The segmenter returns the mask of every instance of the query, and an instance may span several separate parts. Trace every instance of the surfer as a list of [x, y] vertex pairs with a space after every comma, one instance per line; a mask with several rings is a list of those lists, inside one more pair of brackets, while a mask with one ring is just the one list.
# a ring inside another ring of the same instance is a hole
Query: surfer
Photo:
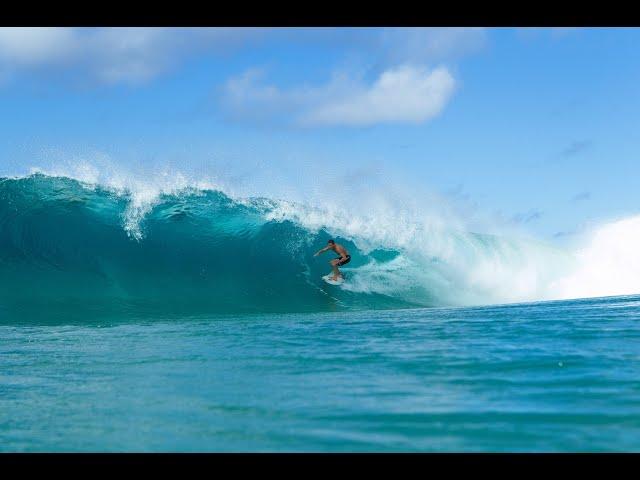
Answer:
[[323, 248], [314, 254], [315, 257], [329, 250], [332, 250], [340, 256], [334, 259], [329, 262], [332, 266], [333, 272], [334, 274], [331, 280], [336, 281], [340, 278], [344, 278], [340, 272], [338, 267], [346, 264], [350, 262], [351, 258], [349, 254], [345, 248], [341, 244], [336, 244], [334, 240], [330, 239], [327, 246]]

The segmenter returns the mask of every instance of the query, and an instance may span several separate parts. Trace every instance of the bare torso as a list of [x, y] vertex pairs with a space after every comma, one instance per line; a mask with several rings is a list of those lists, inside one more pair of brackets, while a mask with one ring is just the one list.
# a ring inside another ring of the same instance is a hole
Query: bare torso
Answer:
[[343, 258], [347, 257], [349, 255], [347, 251], [343, 246], [338, 244], [334, 244], [333, 248], [331, 249]]

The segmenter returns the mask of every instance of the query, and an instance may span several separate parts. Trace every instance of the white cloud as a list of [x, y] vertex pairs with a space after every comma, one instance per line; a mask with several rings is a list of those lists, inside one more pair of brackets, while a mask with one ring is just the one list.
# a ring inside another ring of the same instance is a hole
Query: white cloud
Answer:
[[188, 56], [205, 49], [224, 53], [249, 42], [269, 38], [313, 45], [339, 45], [349, 51], [359, 51], [373, 57], [379, 68], [387, 68], [394, 65], [431, 63], [458, 57], [480, 49], [486, 43], [486, 30], [482, 28], [313, 28], [309, 29], [291, 28], [127, 28], [123, 27], [105, 28], [35, 27], [0, 27], [0, 73], [8, 74], [54, 67], [73, 68], [75, 72], [101, 83], [141, 83], [167, 71]]
[[371, 124], [396, 122], [405, 123], [421, 123], [439, 114], [453, 93], [455, 83], [453, 78], [446, 68], [440, 67], [430, 71], [423, 67], [401, 66], [383, 72], [373, 85], [367, 88], [363, 88], [352, 96], [345, 98], [337, 98], [324, 105], [317, 106], [301, 120], [305, 124], [362, 126]]
[[[438, 115], [444, 108], [454, 92], [456, 83], [447, 64], [452, 61], [479, 50], [487, 43], [487, 33], [485, 28], [394, 28], [374, 29], [363, 28], [359, 29], [332, 29], [312, 30], [306, 41], [337, 43], [343, 44], [348, 59], [325, 85], [300, 85], [284, 89], [274, 85], [261, 82], [261, 71], [251, 70], [240, 76], [230, 79], [226, 86], [224, 101], [231, 115], [237, 119], [264, 122], [283, 122], [303, 126], [365, 126], [383, 123], [422, 123]], [[364, 67], [363, 72], [377, 72], [376, 78], [364, 81], [362, 75], [348, 74], [346, 68], [353, 69], [354, 65]], [[427, 68], [437, 64], [438, 68]]]
[[259, 84], [260, 72], [250, 71], [239, 77], [230, 80], [227, 85], [225, 98], [227, 106], [234, 116], [254, 120], [269, 119], [282, 114], [292, 115], [295, 124], [303, 126], [366, 126], [381, 123], [422, 123], [439, 114], [450, 98], [455, 88], [455, 81], [447, 69], [441, 66], [432, 70], [420, 66], [404, 65], [384, 70], [371, 85], [344, 75], [336, 75], [326, 85], [317, 87], [300, 87], [285, 91], [275, 86]]
[[67, 60], [76, 53], [77, 45], [73, 31], [67, 28], [43, 27], [5, 27], [0, 29], [0, 62], [20, 66], [31, 66], [55, 63]]
[[460, 57], [477, 51], [484, 47], [487, 41], [486, 29], [477, 27], [470, 28], [458, 27], [453, 28], [437, 27], [421, 27], [419, 28], [388, 28], [383, 30], [380, 37], [380, 47], [388, 61], [396, 63], [420, 63], [447, 60]]
[[259, 83], [265, 73], [258, 69], [252, 69], [239, 76], [231, 78], [223, 88], [224, 102], [228, 112], [237, 119], [245, 119], [259, 122], [263, 120], [272, 121], [283, 115], [289, 118], [297, 118], [302, 114], [307, 113], [316, 106], [336, 98], [341, 98], [351, 95], [359, 87], [353, 79], [341, 74], [335, 75], [328, 84], [321, 86], [303, 86], [295, 87], [287, 91], [276, 86]]
[[201, 49], [225, 50], [236, 46], [249, 37], [259, 35], [261, 31], [252, 29], [236, 28], [129, 28], [122, 27], [102, 28], [6, 27], [0, 29], [0, 72], [14, 73], [27, 69], [33, 70], [50, 67], [74, 67], [82, 74], [88, 75], [92, 79], [105, 84], [144, 82], [158, 75], [193, 53]]
[[[365, 59], [363, 73], [375, 73], [375, 78], [366, 80], [343, 69], [323, 85], [303, 85], [284, 88], [260, 82], [260, 73], [254, 69], [228, 81], [224, 91], [228, 111], [237, 118], [272, 122], [287, 116], [286, 122], [304, 126], [331, 125], [363, 126], [381, 123], [422, 123], [439, 114], [450, 99], [456, 84], [446, 62], [478, 50], [486, 43], [486, 30], [481, 28], [346, 28], [299, 29], [231, 28], [36, 28], [0, 28], [0, 83], [7, 84], [13, 76], [24, 72], [43, 73], [48, 81], [50, 72], [57, 70], [78, 79], [104, 85], [144, 83], [170, 70], [189, 57], [199, 52], [227, 53], [241, 46], [264, 39], [270, 39], [276, 43], [294, 41], [300, 44], [340, 46], [350, 60], [342, 65], [354, 69], [354, 58]], [[433, 70], [426, 66], [442, 64]]]

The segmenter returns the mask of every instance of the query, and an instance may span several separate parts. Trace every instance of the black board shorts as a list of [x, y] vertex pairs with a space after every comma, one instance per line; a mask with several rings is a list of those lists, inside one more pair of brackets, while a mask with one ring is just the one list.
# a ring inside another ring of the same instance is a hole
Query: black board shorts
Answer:
[[342, 257], [337, 257], [338, 261], [337, 266], [341, 266], [346, 264], [350, 262], [351, 258], [350, 255], [347, 255], [346, 258], [342, 259]]

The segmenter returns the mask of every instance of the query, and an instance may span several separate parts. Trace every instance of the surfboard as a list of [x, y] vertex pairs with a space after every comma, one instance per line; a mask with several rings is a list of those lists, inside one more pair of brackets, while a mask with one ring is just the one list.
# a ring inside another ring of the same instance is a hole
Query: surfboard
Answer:
[[335, 281], [330, 278], [334, 275], [332, 274], [328, 274], [322, 277], [325, 282], [332, 285], [342, 285], [344, 282], [344, 278], [341, 278]]

